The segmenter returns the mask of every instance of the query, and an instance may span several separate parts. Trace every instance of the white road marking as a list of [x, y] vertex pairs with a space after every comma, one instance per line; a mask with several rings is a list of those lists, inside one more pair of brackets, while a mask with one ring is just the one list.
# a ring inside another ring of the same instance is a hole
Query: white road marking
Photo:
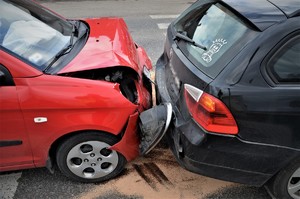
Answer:
[[9, 174], [0, 175], [0, 198], [3, 199], [13, 199], [15, 193], [17, 189], [18, 184], [18, 180], [21, 176], [22, 174], [20, 171], [19, 173], [15, 173]]
[[163, 29], [163, 30], [168, 28], [168, 27], [170, 23], [159, 23], [157, 24], [159, 29]]
[[[167, 18], [167, 21], [171, 21], [170, 22], [179, 16], [180, 15], [149, 15], [151, 18], [157, 21], [160, 21], [158, 20], [162, 21], [162, 20], [166, 21]], [[166, 30], [168, 27], [170, 23], [165, 23], [166, 22], [162, 23], [157, 23], [159, 29], [164, 30]]]
[[178, 17], [180, 15], [151, 15], [149, 16], [153, 19], [173, 19]]

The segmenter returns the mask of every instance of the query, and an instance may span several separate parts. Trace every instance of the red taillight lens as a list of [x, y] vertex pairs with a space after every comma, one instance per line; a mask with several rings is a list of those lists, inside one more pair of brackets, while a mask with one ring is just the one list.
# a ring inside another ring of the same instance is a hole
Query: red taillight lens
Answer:
[[238, 128], [235, 120], [231, 113], [224, 103], [218, 99], [213, 96], [206, 93], [190, 85], [185, 84], [185, 97], [188, 109], [195, 121], [199, 124], [206, 130], [212, 132], [226, 134], [238, 134]]

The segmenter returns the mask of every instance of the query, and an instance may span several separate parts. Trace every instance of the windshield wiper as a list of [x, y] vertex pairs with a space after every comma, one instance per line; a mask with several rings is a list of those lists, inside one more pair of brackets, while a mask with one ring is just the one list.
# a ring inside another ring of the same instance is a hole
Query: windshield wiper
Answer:
[[207, 49], [208, 48], [204, 46], [200, 44], [199, 44], [187, 36], [179, 32], [178, 31], [175, 35], [173, 40], [183, 40], [192, 44], [192, 45], [202, 49], [206, 51]]
[[73, 42], [75, 34], [78, 34], [78, 30], [77, 25], [78, 21], [75, 21], [74, 25], [73, 23], [72, 26], [72, 32], [70, 36], [69, 44], [64, 48], [56, 54], [54, 58], [50, 63], [44, 70], [45, 73], [58, 59], [64, 55], [69, 53], [72, 49], [74, 45], [73, 46]]
[[71, 37], [69, 43], [69, 45], [64, 48], [55, 56], [56, 58], [57, 59], [64, 55], [69, 53], [71, 50], [73, 46], [73, 43], [74, 37], [78, 30], [77, 29], [77, 25], [76, 27], [77, 21], [73, 24], [72, 25], [72, 30]]

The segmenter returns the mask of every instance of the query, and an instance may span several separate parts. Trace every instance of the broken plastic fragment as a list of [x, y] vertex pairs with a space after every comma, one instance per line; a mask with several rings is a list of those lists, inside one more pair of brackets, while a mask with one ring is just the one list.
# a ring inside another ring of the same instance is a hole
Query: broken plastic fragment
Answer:
[[172, 106], [169, 102], [165, 104], [159, 105], [145, 111], [141, 113], [139, 117], [140, 118], [139, 127], [140, 125], [141, 134], [140, 155], [144, 155], [150, 152], [159, 142], [162, 138], [166, 132], [170, 123], [172, 114]]

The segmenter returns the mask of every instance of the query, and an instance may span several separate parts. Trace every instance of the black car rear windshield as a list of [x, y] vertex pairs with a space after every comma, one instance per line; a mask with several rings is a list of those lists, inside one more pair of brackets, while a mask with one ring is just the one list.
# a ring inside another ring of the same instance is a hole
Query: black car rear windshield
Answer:
[[219, 3], [213, 4], [199, 4], [195, 3], [174, 23], [176, 32], [182, 35], [182, 34], [192, 39], [196, 43], [205, 47], [201, 48], [193, 43], [178, 39], [178, 46], [188, 59], [199, 69], [209, 77], [214, 78], [219, 74], [230, 61], [250, 40], [250, 36], [253, 31], [237, 16], [225, 7]]

